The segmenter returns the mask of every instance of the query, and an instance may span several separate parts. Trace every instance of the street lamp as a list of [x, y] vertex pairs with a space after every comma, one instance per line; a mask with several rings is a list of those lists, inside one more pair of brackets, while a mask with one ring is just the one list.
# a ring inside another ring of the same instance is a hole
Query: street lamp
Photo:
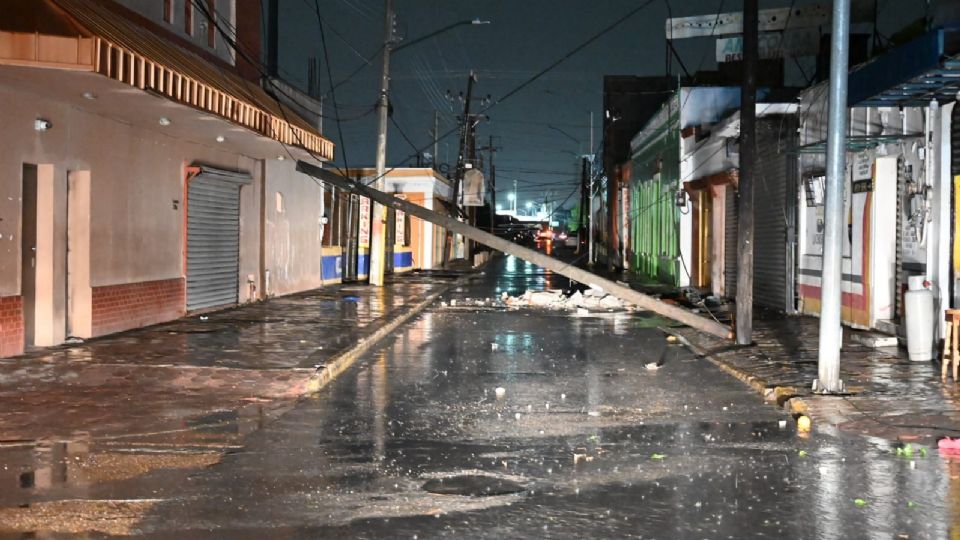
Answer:
[[462, 20], [441, 28], [435, 31], [397, 46], [393, 48], [393, 52], [397, 52], [438, 35], [454, 28], [467, 25], [486, 25], [490, 24], [490, 20], [482, 20], [479, 18], [473, 18], [475, 19]]
[[[436, 31], [395, 47], [393, 30], [394, 24], [393, 0], [385, 0], [385, 15], [383, 61], [380, 80], [380, 90], [377, 104], [378, 120], [378, 129], [376, 151], [376, 176], [375, 189], [383, 191], [385, 186], [388, 112], [389, 108], [389, 97], [390, 61], [391, 51], [398, 51], [461, 25], [482, 25], [490, 22], [477, 19], [460, 21], [439, 29]], [[386, 254], [386, 207], [374, 202], [372, 210], [372, 222], [370, 240], [369, 275], [369, 284], [376, 286], [383, 286]]]

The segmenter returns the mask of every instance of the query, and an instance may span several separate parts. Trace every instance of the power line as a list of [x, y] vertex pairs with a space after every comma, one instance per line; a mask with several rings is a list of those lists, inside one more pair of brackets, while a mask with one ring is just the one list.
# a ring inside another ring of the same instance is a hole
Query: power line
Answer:
[[342, 126], [340, 119], [338, 102], [336, 96], [335, 88], [333, 86], [331, 66], [325, 37], [324, 24], [320, 11], [319, 0], [314, 0], [314, 5], [316, 12], [321, 39], [322, 46], [330, 88], [330, 92], [333, 104], [337, 128], [341, 143], [341, 151], [345, 168], [349, 170], [348, 156], [346, 146], [346, 140], [343, 135]]
[[647, 0], [638, 6], [629, 11], [619, 18], [555, 61], [522, 83], [518, 85], [496, 101], [487, 107], [483, 112], [509, 99], [540, 78], [594, 42], [599, 39], [618, 26], [622, 24], [651, 4], [654, 0]]

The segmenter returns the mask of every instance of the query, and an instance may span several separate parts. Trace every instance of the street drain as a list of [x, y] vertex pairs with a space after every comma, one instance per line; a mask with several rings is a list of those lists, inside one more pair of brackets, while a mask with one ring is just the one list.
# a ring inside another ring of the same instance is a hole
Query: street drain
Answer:
[[444, 495], [457, 495], [479, 497], [485, 497], [518, 493], [526, 490], [523, 486], [513, 481], [486, 475], [460, 475], [449, 477], [431, 479], [421, 486], [427, 492]]

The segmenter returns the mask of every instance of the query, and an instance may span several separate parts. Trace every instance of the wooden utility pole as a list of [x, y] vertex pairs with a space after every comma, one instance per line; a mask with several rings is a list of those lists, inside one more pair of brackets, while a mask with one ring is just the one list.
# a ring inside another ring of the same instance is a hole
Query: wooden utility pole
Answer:
[[651, 311], [699, 330], [726, 339], [733, 338], [730, 328], [716, 321], [693, 313], [674, 304], [670, 304], [547, 255], [521, 246], [471, 226], [452, 217], [409, 202], [338, 174], [330, 169], [325, 169], [304, 161], [298, 161], [297, 170], [320, 180], [357, 193], [381, 204], [407, 213], [505, 253], [510, 254], [595, 289], [599, 289], [641, 309]]
[[[458, 155], [453, 187], [452, 216], [457, 219], [462, 213], [460, 197], [461, 186], [465, 169], [468, 146], [468, 139], [470, 135], [470, 112], [472, 100], [473, 85], [476, 79], [474, 74], [471, 70], [468, 80], [467, 90], [464, 102], [464, 111], [462, 121]], [[451, 229], [447, 229], [443, 250], [443, 259], [444, 263], [448, 262], [449, 255], [454, 237]]]
[[490, 230], [491, 234], [495, 233], [496, 223], [496, 202], [497, 198], [496, 183], [496, 176], [494, 160], [495, 153], [501, 148], [494, 145], [494, 136], [490, 135], [487, 147], [480, 149], [488, 151], [489, 155], [488, 175], [489, 179], [490, 199]]
[[754, 179], [756, 172], [756, 74], [758, 67], [758, 23], [759, 15], [758, 0], [744, 0], [743, 19], [743, 78], [741, 90], [739, 163], [738, 244], [738, 257], [736, 303], [736, 335], [737, 343], [743, 345], [752, 343], [753, 312], [754, 238]]
[[[387, 128], [389, 104], [389, 77], [391, 48], [393, 44], [393, 17], [392, 0], [385, 0], [384, 46], [380, 90], [377, 103], [378, 115], [378, 132], [376, 150], [376, 188], [382, 190], [385, 185], [387, 142]], [[369, 281], [371, 285], [380, 286], [384, 285], [386, 226], [387, 213], [385, 208], [377, 204], [373, 204], [372, 211]]]
[[578, 221], [578, 238], [577, 247], [574, 253], [579, 254], [582, 246], [585, 242], [589, 242], [589, 205], [590, 189], [589, 182], [590, 170], [587, 157], [581, 157], [581, 176], [580, 199]]

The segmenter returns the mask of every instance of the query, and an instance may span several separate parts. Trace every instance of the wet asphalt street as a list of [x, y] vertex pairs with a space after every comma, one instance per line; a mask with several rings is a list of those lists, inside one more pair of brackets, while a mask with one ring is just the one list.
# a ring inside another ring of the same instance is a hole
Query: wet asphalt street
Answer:
[[[952, 538], [960, 534], [960, 464], [916, 447], [911, 457], [898, 456], [892, 443], [817, 426], [811, 434], [797, 434], [793, 419], [738, 381], [679, 346], [667, 344], [659, 327], [669, 322], [639, 312], [580, 313], [529, 308], [514, 309], [477, 305], [474, 299], [568, 286], [566, 281], [515, 258], [499, 258], [479, 278], [450, 293], [356, 363], [315, 396], [287, 402], [248, 435], [231, 420], [205, 428], [179, 448], [175, 468], [123, 461], [124, 449], [91, 457], [106, 480], [69, 487], [86, 469], [72, 465], [79, 443], [61, 444], [63, 487], [42, 492], [0, 517], [30, 514], [32, 522], [73, 523], [71, 527], [161, 538], [497, 538]], [[0, 538], [62, 538], [39, 527], [36, 532], [0, 534]], [[225, 457], [214, 456], [204, 441], [232, 440]], [[149, 456], [150, 440], [145, 438], [129, 450]]]
[[[305, 400], [255, 434], [217, 464], [175, 481], [158, 481], [151, 492], [152, 505], [136, 529], [152, 537], [193, 538], [950, 538], [960, 522], [960, 468], [933, 453], [898, 458], [889, 443], [818, 429], [806, 437], [796, 433], [792, 419], [719, 370], [681, 348], [667, 344], [657, 326], [665, 322], [633, 312], [579, 316], [564, 312], [463, 307], [464, 300], [566, 284], [522, 261], [510, 258], [495, 261], [483, 278], [445, 298], [457, 305], [438, 305], [408, 324], [396, 337], [362, 359], [316, 397]], [[645, 364], [663, 359], [662, 368], [650, 371]]]

